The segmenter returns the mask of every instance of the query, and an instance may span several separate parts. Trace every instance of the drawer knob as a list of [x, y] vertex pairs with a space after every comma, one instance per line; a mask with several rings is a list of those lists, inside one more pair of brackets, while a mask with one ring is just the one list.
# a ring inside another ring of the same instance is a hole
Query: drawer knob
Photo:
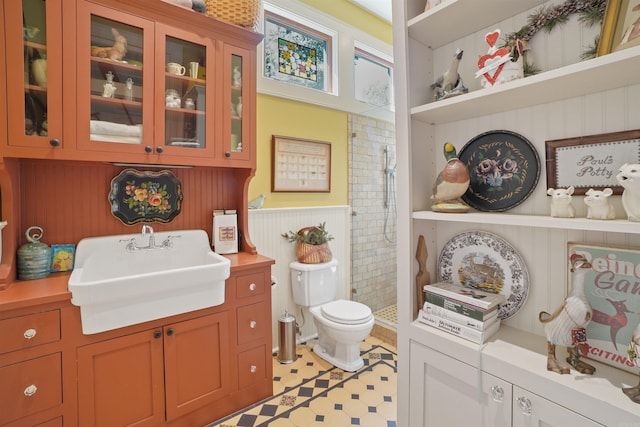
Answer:
[[495, 385], [491, 387], [491, 393], [492, 399], [496, 402], [502, 402], [504, 394], [504, 391], [501, 386]]
[[31, 328], [24, 331], [23, 335], [25, 339], [31, 339], [35, 337], [37, 333], [36, 329], [32, 328]]
[[250, 328], [255, 329], [257, 325], [257, 322], [252, 320], [249, 324]]
[[532, 411], [532, 405], [531, 401], [527, 398], [522, 396], [517, 398], [517, 402], [520, 409], [523, 415], [528, 416], [530, 416]]
[[251, 365], [250, 368], [250, 372], [252, 373], [256, 373], [257, 371], [257, 366], [255, 365]]
[[25, 396], [29, 397], [34, 395], [37, 391], [37, 389], [36, 385], [32, 384], [25, 388], [24, 392], [23, 392]]
[[256, 285], [255, 283], [251, 283], [249, 286], [249, 290], [251, 291], [255, 291], [257, 286]]

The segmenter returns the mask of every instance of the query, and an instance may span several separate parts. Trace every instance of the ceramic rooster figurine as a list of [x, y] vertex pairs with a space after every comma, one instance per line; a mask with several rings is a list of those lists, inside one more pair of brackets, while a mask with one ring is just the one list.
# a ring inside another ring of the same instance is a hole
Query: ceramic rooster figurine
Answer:
[[109, 59], [121, 62], [127, 52], [127, 42], [126, 38], [119, 33], [115, 28], [112, 28], [112, 33], [114, 37], [115, 41], [113, 47], [92, 47], [91, 51], [91, 55], [96, 57]]
[[[632, 338], [628, 350], [629, 359], [636, 367], [640, 368], [640, 322], [636, 327], [632, 335]], [[640, 380], [637, 386], [624, 388], [621, 390], [634, 402], [640, 404]]]
[[543, 311], [539, 315], [539, 320], [544, 324], [544, 328], [547, 338], [547, 347], [548, 351], [547, 370], [562, 374], [570, 373], [570, 368], [557, 360], [555, 352], [558, 345], [568, 347], [569, 357], [565, 360], [579, 372], [585, 374], [592, 374], [596, 371], [594, 367], [580, 360], [580, 348], [587, 347], [586, 338], [586, 327], [592, 318], [592, 308], [584, 292], [584, 281], [586, 273], [591, 270], [591, 263], [581, 254], [572, 254], [570, 260], [573, 280], [571, 292], [560, 307], [552, 314]]
[[463, 162], [458, 159], [456, 150], [453, 144], [448, 142], [444, 144], [444, 153], [447, 163], [439, 174], [433, 186], [433, 192], [431, 197], [435, 202], [432, 206], [432, 211], [437, 212], [466, 212], [470, 209], [468, 205], [462, 201], [461, 197], [467, 190], [469, 185], [470, 179], [468, 168]]
[[437, 100], [456, 95], [468, 92], [468, 88], [464, 86], [462, 79], [458, 71], [459, 64], [463, 55], [463, 50], [457, 49], [454, 55], [451, 63], [449, 69], [445, 71], [442, 75], [437, 78], [435, 82], [430, 86], [433, 91], [434, 99]]

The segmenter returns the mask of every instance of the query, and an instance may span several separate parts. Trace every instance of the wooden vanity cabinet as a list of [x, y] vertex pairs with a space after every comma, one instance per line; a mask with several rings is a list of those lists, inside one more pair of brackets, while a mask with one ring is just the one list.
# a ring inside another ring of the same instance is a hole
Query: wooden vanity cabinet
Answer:
[[228, 395], [232, 388], [227, 367], [229, 363], [228, 342], [229, 316], [227, 310], [204, 316], [92, 344], [78, 348], [78, 404], [80, 425], [106, 426], [125, 425], [154, 426], [169, 422]]

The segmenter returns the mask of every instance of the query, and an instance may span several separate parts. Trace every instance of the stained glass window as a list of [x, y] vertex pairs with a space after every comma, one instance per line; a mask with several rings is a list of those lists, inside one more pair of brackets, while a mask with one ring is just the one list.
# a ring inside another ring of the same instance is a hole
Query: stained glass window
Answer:
[[276, 14], [270, 11], [265, 11], [264, 72], [265, 77], [309, 88], [331, 93], [332, 89], [331, 80], [331, 60], [334, 40], [334, 36], [328, 32], [323, 32], [320, 25], [311, 27]]

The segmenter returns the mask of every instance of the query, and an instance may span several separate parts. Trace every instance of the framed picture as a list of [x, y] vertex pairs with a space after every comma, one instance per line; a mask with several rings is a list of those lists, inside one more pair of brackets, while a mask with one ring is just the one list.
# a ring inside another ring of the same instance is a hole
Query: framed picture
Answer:
[[272, 192], [330, 192], [331, 162], [331, 143], [327, 142], [308, 140], [274, 135], [272, 139]]
[[73, 270], [75, 255], [75, 244], [55, 244], [51, 246], [51, 263], [50, 272], [58, 272], [69, 271]]
[[[592, 270], [584, 277], [584, 291], [593, 311], [592, 318], [586, 329], [589, 348], [588, 358], [631, 372], [637, 373], [637, 369], [629, 359], [627, 351], [634, 330], [640, 319], [640, 297], [637, 273], [640, 269], [640, 248], [598, 245], [587, 243], [568, 243], [568, 256], [577, 253], [585, 256], [592, 265]], [[569, 293], [572, 287], [572, 273], [569, 271]]]
[[601, 32], [600, 41], [598, 47], [598, 56], [600, 56], [626, 48], [640, 45], [640, 0], [608, 0]]
[[640, 129], [634, 130], [546, 141], [545, 145], [546, 155], [547, 188], [567, 188], [572, 185], [575, 189], [574, 194], [583, 195], [591, 188], [598, 189], [611, 188], [615, 194], [622, 194], [623, 188], [617, 184], [616, 176], [620, 167], [626, 163], [640, 163]]

